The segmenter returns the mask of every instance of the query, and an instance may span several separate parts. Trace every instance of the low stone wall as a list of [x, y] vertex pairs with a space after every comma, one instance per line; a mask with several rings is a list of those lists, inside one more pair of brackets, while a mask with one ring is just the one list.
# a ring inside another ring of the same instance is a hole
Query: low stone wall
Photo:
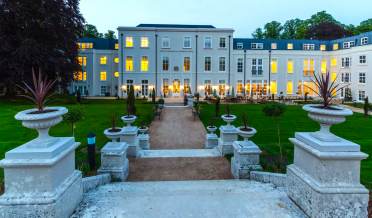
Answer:
[[96, 188], [96, 187], [107, 184], [111, 182], [111, 178], [110, 174], [102, 174], [100, 175], [88, 177], [83, 178], [83, 182], [82, 180], [83, 186], [83, 191], [84, 193]]
[[286, 174], [274, 173], [258, 171], [251, 171], [250, 174], [250, 179], [253, 180], [265, 183], [271, 183], [276, 186], [279, 187], [285, 187], [286, 185]]

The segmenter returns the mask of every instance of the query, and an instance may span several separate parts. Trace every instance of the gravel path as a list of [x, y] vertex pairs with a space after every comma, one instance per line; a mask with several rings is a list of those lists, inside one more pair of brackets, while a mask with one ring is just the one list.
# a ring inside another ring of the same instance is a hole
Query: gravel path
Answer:
[[190, 108], [164, 108], [162, 112], [160, 120], [156, 119], [153, 121], [150, 127], [150, 137], [151, 149], [202, 149], [204, 145], [206, 131], [202, 123], [198, 119], [194, 120], [192, 113]]

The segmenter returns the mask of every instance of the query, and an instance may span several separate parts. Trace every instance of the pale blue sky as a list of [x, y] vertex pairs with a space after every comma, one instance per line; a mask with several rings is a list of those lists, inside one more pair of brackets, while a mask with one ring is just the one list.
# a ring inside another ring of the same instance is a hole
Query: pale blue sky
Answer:
[[106, 32], [108, 28], [116, 31], [118, 26], [135, 26], [140, 23], [192, 24], [209, 24], [219, 27], [235, 28], [235, 37], [251, 37], [251, 33], [258, 27], [262, 27], [266, 23], [273, 20], [276, 20], [282, 23], [289, 19], [296, 18], [306, 19], [318, 11], [325, 10], [343, 23], [357, 25], [362, 21], [372, 17], [372, 0], [296, 0], [230, 0], [226, 1], [214, 0], [189, 0], [185, 1], [173, 0], [81, 0], [80, 7], [81, 11], [87, 22], [96, 25], [100, 32]]

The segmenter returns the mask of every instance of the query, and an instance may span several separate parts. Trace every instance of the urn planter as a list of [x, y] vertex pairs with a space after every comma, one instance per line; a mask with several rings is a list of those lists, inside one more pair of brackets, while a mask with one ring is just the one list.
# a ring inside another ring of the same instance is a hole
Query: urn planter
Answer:
[[346, 119], [345, 117], [353, 114], [353, 112], [349, 109], [338, 106], [331, 106], [328, 108], [324, 108], [320, 105], [314, 104], [303, 105], [303, 109], [308, 112], [308, 117], [313, 120], [320, 124], [320, 130], [316, 132], [312, 133], [312, 136], [322, 141], [331, 142], [336, 142], [341, 140], [340, 138], [330, 132], [330, 127], [333, 125], [343, 123]]
[[256, 129], [255, 129], [251, 127], [247, 127], [247, 129], [243, 126], [237, 128], [238, 134], [242, 137], [243, 137], [244, 140], [242, 144], [244, 145], [248, 145], [249, 144], [248, 141], [249, 143], [249, 138], [253, 137], [257, 132]]
[[214, 134], [217, 129], [217, 127], [215, 126], [207, 126], [207, 130], [210, 134]]
[[27, 128], [33, 129], [37, 130], [38, 134], [37, 138], [32, 141], [35, 142], [28, 145], [37, 148], [43, 148], [51, 146], [55, 141], [57, 139], [49, 135], [49, 129], [59, 123], [63, 120], [62, 116], [68, 112], [67, 108], [63, 107], [45, 107], [44, 112], [40, 112], [36, 109], [31, 109], [25, 110], [20, 112], [15, 115], [15, 119], [22, 121], [22, 125]]
[[237, 117], [234, 115], [233, 115], [229, 114], [231, 115], [225, 114], [220, 117], [227, 123], [227, 127], [231, 127], [232, 126], [231, 123], [236, 120]]
[[135, 115], [124, 115], [126, 116], [122, 116], [121, 118], [128, 128], [129, 127], [130, 127], [132, 123], [134, 123], [137, 118]]
[[138, 130], [139, 133], [143, 135], [144, 134], [148, 132], [149, 128], [147, 127], [139, 127]]
[[111, 142], [117, 142], [120, 137], [122, 134], [122, 128], [119, 127], [115, 127], [115, 129], [109, 128], [105, 130], [104, 131], [105, 136], [111, 140], [113, 141]]

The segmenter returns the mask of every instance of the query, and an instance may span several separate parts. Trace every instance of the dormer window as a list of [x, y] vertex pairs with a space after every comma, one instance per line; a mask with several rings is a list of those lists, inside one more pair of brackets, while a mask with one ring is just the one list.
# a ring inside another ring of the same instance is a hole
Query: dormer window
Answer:
[[315, 50], [315, 45], [313, 44], [303, 44], [303, 50]]
[[237, 43], [237, 49], [243, 49], [243, 43]]
[[251, 43], [251, 49], [263, 49], [263, 43]]
[[350, 41], [348, 42], [344, 42], [343, 44], [343, 48], [346, 49], [350, 48], [355, 46], [355, 42], [354, 41]]
[[289, 50], [293, 50], [293, 43], [288, 43], [287, 46], [288, 51]]
[[276, 50], [277, 48], [277, 43], [271, 43], [271, 48], [272, 50]]

